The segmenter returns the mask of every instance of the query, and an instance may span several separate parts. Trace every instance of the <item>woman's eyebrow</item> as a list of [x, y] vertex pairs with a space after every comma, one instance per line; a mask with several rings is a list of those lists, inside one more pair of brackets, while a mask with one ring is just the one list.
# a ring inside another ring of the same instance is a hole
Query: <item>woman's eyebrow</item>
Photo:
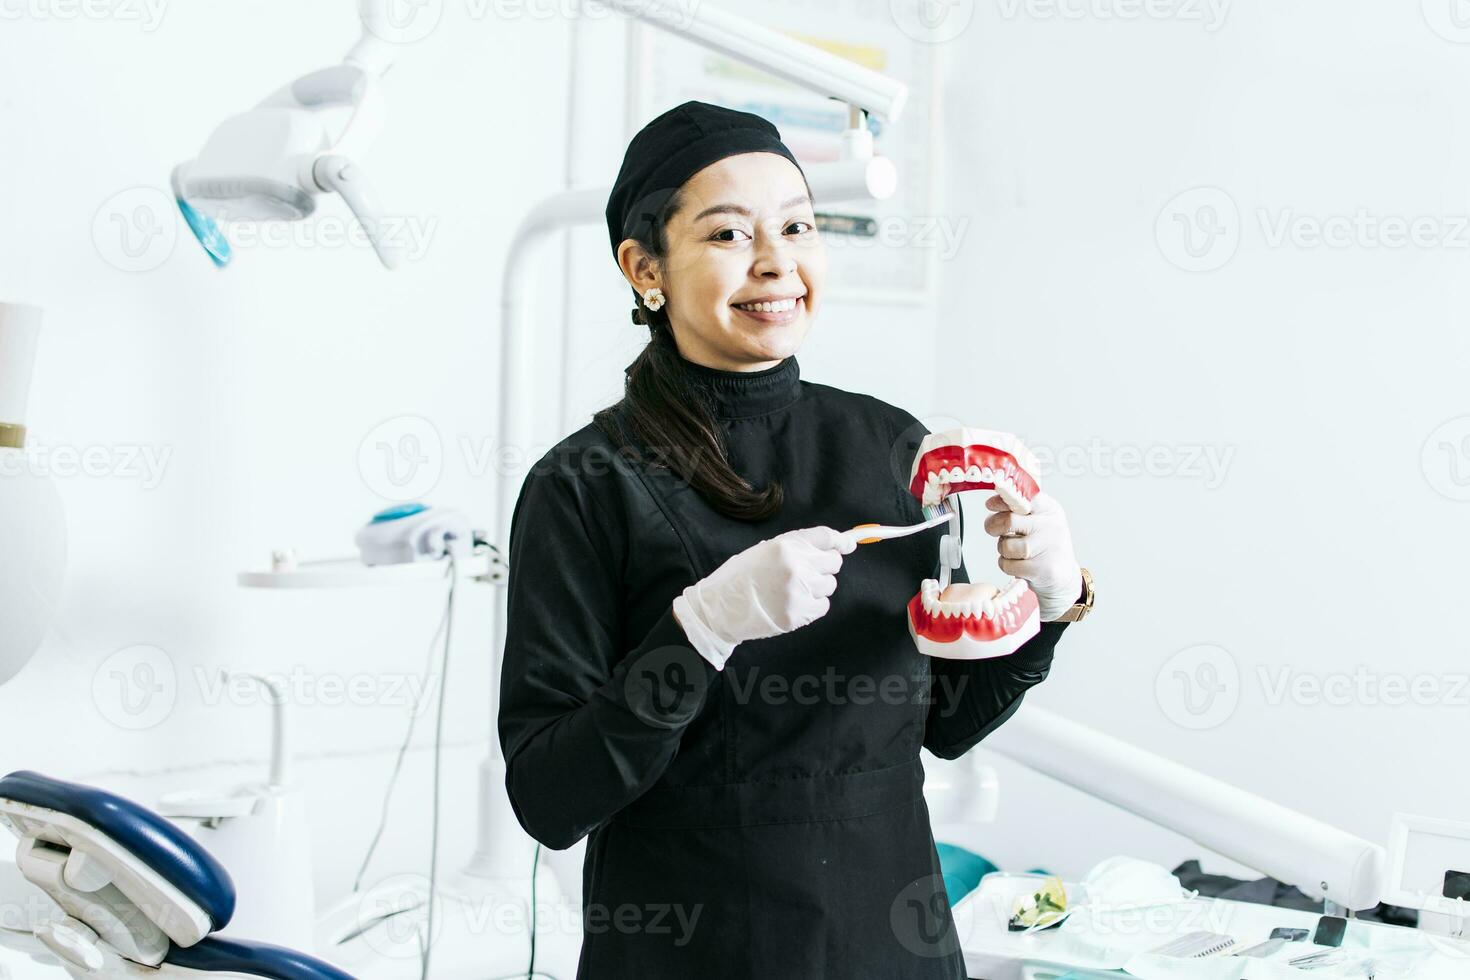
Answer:
[[[698, 213], [692, 220], [697, 221], [714, 214], [723, 213], [732, 213], [750, 217], [752, 211], [740, 205], [729, 203], [715, 205], [705, 209]], [[801, 194], [786, 201], [779, 205], [778, 209], [783, 210], [791, 208], [803, 203], [810, 203], [810, 197], [806, 194]]]

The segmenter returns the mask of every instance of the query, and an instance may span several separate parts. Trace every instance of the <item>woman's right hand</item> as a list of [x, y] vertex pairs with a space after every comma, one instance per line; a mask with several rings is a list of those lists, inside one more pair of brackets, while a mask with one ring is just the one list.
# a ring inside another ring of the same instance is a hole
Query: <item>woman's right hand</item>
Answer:
[[826, 614], [837, 585], [836, 576], [842, 565], [842, 557], [856, 548], [856, 540], [825, 525], [789, 531], [762, 541], [730, 557], [711, 574], [687, 587], [673, 602], [673, 613], [690, 641], [702, 656], [720, 671], [738, 643], [794, 631]]

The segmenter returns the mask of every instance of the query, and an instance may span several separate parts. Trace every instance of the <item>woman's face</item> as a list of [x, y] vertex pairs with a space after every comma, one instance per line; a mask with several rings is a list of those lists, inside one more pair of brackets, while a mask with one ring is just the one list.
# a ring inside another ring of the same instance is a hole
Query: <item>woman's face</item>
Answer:
[[[630, 282], [641, 294], [655, 284], [663, 290], [667, 312], [680, 353], [690, 361], [725, 370], [761, 370], [797, 352], [819, 308], [827, 261], [803, 178], [797, 167], [779, 153], [755, 152], [728, 156], [698, 171], [683, 186], [682, 203], [665, 230], [669, 254], [656, 266], [634, 242], [624, 242], [618, 257]], [[774, 310], [749, 309], [748, 303], [778, 302]]]

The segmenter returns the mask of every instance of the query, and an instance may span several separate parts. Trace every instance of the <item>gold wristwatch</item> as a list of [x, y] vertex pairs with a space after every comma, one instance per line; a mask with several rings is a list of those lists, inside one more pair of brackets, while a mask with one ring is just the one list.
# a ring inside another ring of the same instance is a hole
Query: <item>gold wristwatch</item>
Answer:
[[1083, 595], [1080, 601], [1075, 604], [1053, 621], [1058, 622], [1076, 622], [1082, 620], [1093, 608], [1095, 595], [1092, 576], [1087, 568], [1083, 567], [1081, 571], [1083, 582]]

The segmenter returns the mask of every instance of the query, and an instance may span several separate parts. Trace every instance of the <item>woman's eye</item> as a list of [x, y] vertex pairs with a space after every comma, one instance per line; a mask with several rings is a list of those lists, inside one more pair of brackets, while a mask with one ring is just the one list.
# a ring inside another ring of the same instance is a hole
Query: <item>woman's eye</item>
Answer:
[[[799, 225], [804, 226], [806, 230], [814, 230], [814, 226], [810, 223], [802, 221], [793, 222], [793, 225], [788, 227], [794, 227]], [[801, 234], [805, 232], [797, 232], [797, 234]]]
[[735, 241], [736, 239], [720, 237], [729, 234], [744, 234], [743, 230], [735, 228], [726, 228], [714, 234], [713, 239], [726, 242]]

